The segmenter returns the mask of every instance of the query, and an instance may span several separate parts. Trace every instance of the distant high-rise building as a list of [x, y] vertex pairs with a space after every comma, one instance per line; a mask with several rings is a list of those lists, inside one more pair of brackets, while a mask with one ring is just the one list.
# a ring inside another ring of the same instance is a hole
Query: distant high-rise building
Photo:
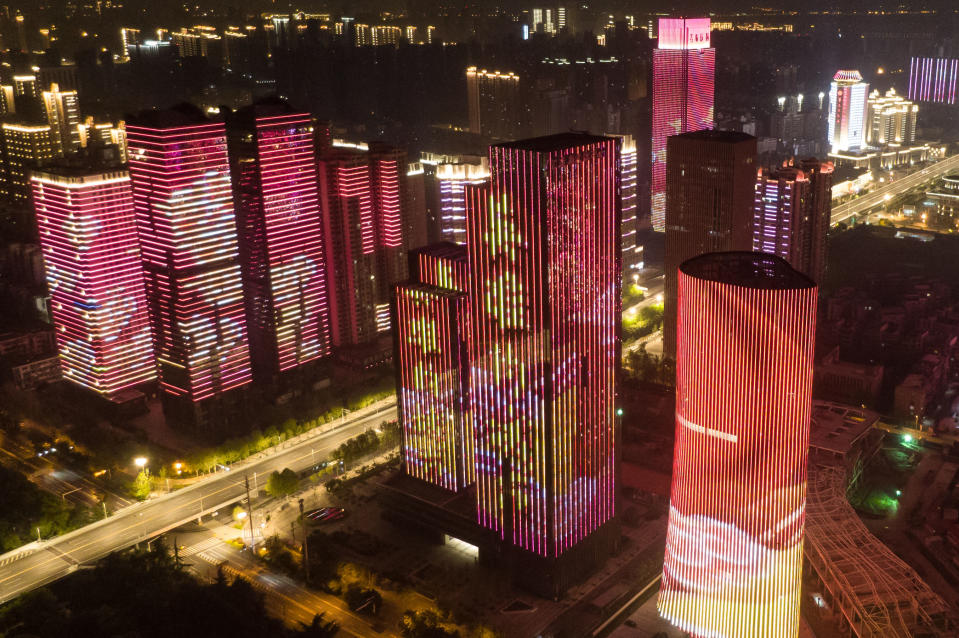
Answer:
[[42, 100], [45, 114], [60, 155], [67, 155], [77, 150], [81, 145], [79, 128], [81, 121], [77, 91], [61, 91], [59, 85], [54, 83], [42, 92]]
[[441, 164], [437, 166], [436, 173], [437, 200], [439, 205], [438, 220], [439, 233], [443, 240], [465, 245], [467, 240], [466, 211], [465, 193], [467, 186], [488, 184], [489, 172], [488, 160], [484, 157], [479, 164]]
[[125, 27], [120, 29], [121, 49], [124, 55], [128, 55], [129, 48], [142, 42], [140, 29]]
[[0, 115], [10, 115], [16, 113], [16, 108], [14, 88], [13, 85], [0, 85]]
[[222, 64], [225, 56], [222, 38], [209, 27], [194, 27], [190, 29], [183, 28], [178, 32], [171, 33], [171, 40], [180, 57], [202, 57], [208, 60], [212, 65], [217, 66]]
[[959, 84], [959, 59], [937, 58], [926, 58], [912, 57], [910, 65], [910, 73], [908, 97], [912, 100], [926, 102], [932, 102], [948, 104], [957, 104], [957, 84]]
[[658, 46], [653, 53], [651, 213], [653, 231], [661, 232], [665, 229], [666, 194], [667, 138], [672, 135], [712, 128], [714, 124], [715, 49], [710, 47], [710, 19], [670, 19], [660, 18], [658, 28]]
[[41, 96], [41, 87], [35, 75], [14, 75], [12, 79], [13, 80], [14, 94], [17, 99], [24, 97], [32, 99], [39, 99]]
[[121, 121], [116, 124], [106, 122], [96, 123], [92, 117], [88, 117], [85, 122], [78, 125], [79, 138], [81, 147], [86, 148], [92, 144], [111, 145], [116, 146], [122, 163], [128, 161], [125, 123]]
[[108, 398], [114, 398], [123, 390], [156, 379], [156, 372], [130, 181], [127, 171], [116, 168], [105, 170], [51, 168], [33, 173], [31, 180], [34, 208], [43, 254], [52, 314], [63, 378]]
[[407, 278], [407, 253], [409, 249], [410, 205], [406, 156], [405, 151], [381, 144], [372, 144], [367, 152], [335, 147], [322, 157], [319, 164], [320, 191], [325, 219], [325, 246], [331, 293], [332, 333], [334, 346], [348, 346], [368, 343], [390, 328], [389, 308], [393, 285]]
[[869, 84], [864, 82], [858, 70], [841, 70], [836, 73], [830, 86], [829, 99], [828, 140], [833, 153], [861, 150], [865, 143], [865, 125]]
[[235, 391], [251, 381], [250, 359], [225, 128], [223, 123], [210, 121], [197, 109], [185, 106], [161, 111], [145, 111], [127, 123], [129, 163], [154, 341], [165, 410], [171, 418], [196, 425], [217, 424], [230, 420], [242, 406], [242, 394]]
[[24, 204], [28, 202], [30, 195], [29, 174], [31, 170], [43, 166], [61, 155], [54, 133], [50, 125], [15, 123], [10, 122], [2, 124], [4, 156], [3, 177], [3, 190], [1, 194], [10, 202]]
[[732, 252], [702, 255], [682, 264], [679, 275], [679, 347], [677, 359], [675, 451], [663, 577], [657, 607], [662, 615], [682, 630], [696, 636], [756, 636], [795, 638], [799, 633], [805, 509], [807, 451], [810, 427], [817, 292], [815, 284], [779, 258], [765, 254]]
[[310, 114], [298, 112], [281, 100], [265, 100], [242, 109], [227, 116], [227, 133], [239, 245], [253, 373], [256, 378], [273, 381], [276, 375], [329, 355], [331, 351], [328, 297], [321, 214], [319, 208], [313, 125]]
[[801, 166], [786, 166], [772, 170], [760, 170], [755, 187], [752, 251], [777, 255], [787, 261], [791, 266], [817, 283], [822, 282], [826, 265], [826, 236], [830, 225], [833, 164], [810, 159], [802, 161]]
[[444, 242], [410, 252], [411, 282], [396, 285], [394, 315], [399, 417], [404, 431], [404, 462], [407, 474], [457, 492], [475, 481], [475, 464], [469, 407], [468, 324], [468, 271], [466, 247]]
[[29, 49], [25, 24], [25, 20], [24, 16], [18, 13], [15, 18], [19, 51], [25, 53], [29, 51]]
[[915, 142], [918, 111], [918, 106], [896, 93], [895, 89], [891, 88], [882, 97], [877, 89], [871, 92], [867, 100], [866, 143], [875, 147], [880, 147], [890, 144], [911, 144]]
[[753, 209], [756, 175], [757, 140], [745, 133], [704, 130], [670, 137], [668, 145], [666, 212], [664, 314], [664, 354], [672, 359], [676, 352], [677, 280], [679, 265], [689, 259], [708, 252], [752, 249]]
[[42, 66], [36, 71], [36, 75], [38, 86], [41, 90], [48, 90], [52, 84], [56, 84], [60, 91], [73, 92], [79, 92], [79, 87], [78, 70], [75, 64], [60, 64], [58, 65], [48, 65]]
[[569, 551], [585, 542], [602, 543], [615, 511], [616, 414], [615, 403], [621, 305], [619, 163], [619, 139], [568, 133], [492, 146], [490, 150], [490, 187], [473, 191], [467, 215], [470, 282], [470, 386], [475, 446], [478, 522], [516, 549], [517, 563], [539, 565], [534, 571], [540, 588], [555, 594], [568, 586], [574, 561], [587, 560], [591, 550]]
[[639, 222], [637, 212], [638, 174], [636, 142], [631, 135], [623, 135], [622, 139], [620, 172], [621, 176], [622, 240], [622, 269], [624, 278], [633, 278], [644, 265], [644, 246], [638, 244], [638, 238]]
[[371, 30], [371, 38], [373, 46], [379, 46], [388, 45], [397, 46], [403, 36], [403, 31], [399, 26], [381, 25], [374, 25]]
[[512, 72], [489, 71], [475, 67], [468, 67], [466, 73], [470, 132], [498, 139], [513, 139], [523, 134], [528, 120], [521, 95], [520, 77]]

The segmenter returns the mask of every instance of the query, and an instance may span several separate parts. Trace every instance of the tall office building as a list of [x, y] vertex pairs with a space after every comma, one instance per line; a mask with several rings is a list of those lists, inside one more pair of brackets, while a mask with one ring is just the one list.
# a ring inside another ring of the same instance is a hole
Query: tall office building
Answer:
[[864, 82], [861, 74], [855, 70], [838, 70], [831, 82], [829, 96], [828, 139], [832, 153], [860, 150], [865, 144], [865, 127], [869, 84]]
[[806, 492], [806, 461], [810, 427], [817, 290], [815, 284], [776, 256], [735, 252], [702, 255], [681, 265], [679, 277], [679, 339], [675, 449], [664, 570], [657, 606], [661, 614], [682, 630], [697, 636], [757, 636], [791, 638], [798, 636]]
[[619, 139], [568, 133], [492, 146], [490, 150], [490, 183], [468, 208], [470, 291], [470, 384], [475, 446], [478, 521], [515, 550], [517, 565], [533, 564], [539, 587], [555, 594], [568, 586], [574, 562], [599, 553], [615, 511], [616, 416], [615, 403], [621, 305], [619, 163]]
[[658, 47], [653, 51], [652, 136], [651, 216], [654, 231], [661, 232], [665, 229], [666, 201], [667, 137], [678, 134], [712, 128], [714, 124], [714, 109], [715, 49], [710, 47], [710, 19], [672, 19], [660, 18], [658, 28]]
[[45, 114], [60, 155], [69, 155], [81, 147], [79, 126], [81, 122], [77, 91], [61, 91], [58, 84], [54, 83], [42, 92], [42, 100]]
[[61, 155], [51, 127], [45, 124], [8, 123], [2, 123], [3, 145], [5, 157], [3, 176], [3, 187], [1, 193], [9, 203], [27, 204], [31, 192], [29, 178], [30, 171], [46, 164]]
[[396, 285], [394, 315], [399, 418], [404, 432], [403, 452], [406, 473], [452, 491], [459, 491], [475, 481], [475, 464], [469, 407], [468, 322], [468, 273], [466, 248], [456, 244], [440, 243], [410, 252], [411, 281]]
[[247, 322], [254, 377], [274, 381], [276, 375], [329, 355], [331, 348], [326, 270], [318, 192], [312, 121], [309, 113], [298, 112], [281, 100], [264, 100], [227, 116], [227, 134], [242, 274], [246, 300]]
[[322, 157], [319, 164], [320, 193], [323, 205], [326, 257], [331, 293], [332, 337], [334, 346], [354, 346], [371, 342], [390, 328], [390, 304], [393, 285], [407, 278], [407, 260], [411, 209], [405, 151], [381, 144], [371, 144], [367, 152], [343, 148], [334, 148]]
[[677, 283], [679, 265], [688, 259], [709, 252], [752, 249], [753, 210], [756, 175], [757, 140], [745, 133], [704, 130], [670, 137], [668, 144], [665, 256], [664, 325], [664, 355], [671, 358], [676, 354]]
[[866, 137], [866, 144], [875, 147], [882, 147], [886, 145], [911, 144], [915, 142], [918, 111], [918, 106], [896, 93], [895, 89], [891, 88], [882, 96], [877, 89], [870, 93], [867, 100]]
[[521, 92], [520, 77], [512, 72], [489, 71], [472, 66], [466, 69], [469, 124], [471, 132], [496, 139], [514, 139], [523, 134], [527, 126], [528, 118]]
[[939, 58], [928, 58], [912, 57], [910, 64], [910, 72], [908, 96], [911, 100], [949, 104], [955, 104], [957, 100], [957, 86], [959, 86], [959, 59]]
[[465, 245], [467, 232], [466, 223], [466, 203], [465, 194], [467, 186], [487, 184], [489, 179], [489, 168], [487, 159], [483, 157], [480, 164], [439, 164], [436, 169], [435, 179], [438, 192], [436, 199], [438, 203], [437, 224], [440, 236], [443, 240]]
[[826, 236], [830, 225], [833, 164], [808, 158], [798, 166], [786, 166], [772, 170], [759, 170], [755, 188], [752, 251], [778, 255], [794, 268], [819, 284], [823, 280], [826, 264]]
[[43, 255], [52, 315], [62, 372], [65, 379], [107, 398], [114, 398], [123, 390], [156, 379], [156, 372], [130, 180], [127, 171], [117, 168], [98, 170], [66, 168], [51, 168], [33, 173], [31, 180], [33, 202]]
[[154, 342], [165, 410], [172, 419], [199, 426], [223, 424], [242, 408], [242, 393], [234, 391], [251, 382], [250, 360], [225, 128], [222, 123], [210, 121], [197, 108], [186, 105], [167, 110], [143, 112], [127, 123], [129, 164]]
[[620, 173], [621, 177], [622, 239], [622, 270], [624, 279], [635, 280], [638, 276], [639, 271], [644, 265], [644, 246], [638, 244], [637, 189], [638, 185], [637, 150], [636, 142], [631, 135], [623, 135], [622, 140]]

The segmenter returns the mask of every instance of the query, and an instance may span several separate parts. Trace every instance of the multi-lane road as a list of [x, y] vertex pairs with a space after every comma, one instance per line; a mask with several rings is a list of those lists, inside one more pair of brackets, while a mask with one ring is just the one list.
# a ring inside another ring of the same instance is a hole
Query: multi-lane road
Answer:
[[73, 572], [81, 565], [94, 561], [112, 552], [132, 546], [245, 497], [246, 491], [245, 478], [249, 477], [251, 489], [256, 479], [262, 486], [271, 472], [289, 468], [299, 472], [321, 460], [345, 440], [383, 421], [396, 419], [395, 400], [386, 400], [366, 410], [359, 411], [341, 425], [325, 432], [312, 431], [233, 466], [230, 471], [223, 471], [177, 491], [122, 509], [110, 517], [59, 537], [26, 546], [0, 557], [0, 603]]
[[862, 215], [883, 204], [890, 199], [906, 191], [931, 181], [951, 172], [959, 171], [959, 155], [954, 155], [932, 165], [883, 185], [868, 193], [832, 208], [831, 222], [834, 224], [845, 221], [851, 217]]

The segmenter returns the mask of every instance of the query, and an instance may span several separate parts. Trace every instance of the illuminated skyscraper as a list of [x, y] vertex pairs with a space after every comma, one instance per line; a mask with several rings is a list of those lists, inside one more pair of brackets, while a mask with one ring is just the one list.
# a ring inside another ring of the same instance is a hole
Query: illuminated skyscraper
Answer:
[[752, 250], [757, 140], [745, 133], [705, 130], [669, 137], [668, 149], [664, 305], [664, 354], [672, 359], [676, 352], [677, 275], [680, 264], [703, 253], [732, 250]]
[[637, 187], [637, 150], [636, 143], [631, 135], [624, 135], [622, 144], [620, 172], [621, 176], [622, 240], [622, 269], [624, 278], [633, 278], [644, 265], [644, 247], [638, 244]]
[[399, 413], [404, 432], [404, 463], [408, 474], [452, 491], [458, 491], [475, 481], [475, 464], [469, 408], [468, 321], [468, 281], [466, 248], [447, 242], [412, 251], [409, 258], [414, 281], [396, 285], [394, 319]]
[[891, 88], [884, 95], [880, 95], [879, 90], [874, 90], [867, 98], [866, 142], [871, 146], [880, 147], [890, 144], [910, 144], [915, 143], [918, 112], [918, 106], [896, 93], [895, 89]]
[[959, 80], [959, 59], [935, 58], [920, 58], [911, 58], [908, 96], [911, 100], [949, 104], [957, 104], [957, 80]]
[[736, 252], [705, 254], [682, 264], [679, 276], [679, 337], [675, 450], [664, 571], [657, 607], [662, 615], [691, 635], [728, 638], [750, 636], [793, 638], [798, 636], [806, 492], [806, 462], [810, 423], [817, 290], [815, 284], [776, 256]]
[[108, 398], [115, 397], [120, 391], [155, 379], [156, 373], [129, 175], [124, 169], [105, 170], [51, 169], [32, 174], [33, 202], [44, 260], [56, 338], [64, 378]]
[[335, 147], [322, 157], [320, 163], [320, 193], [323, 205], [326, 257], [330, 280], [333, 345], [348, 346], [368, 343], [390, 328], [390, 304], [393, 285], [407, 278], [407, 253], [409, 249], [410, 199], [405, 151], [382, 144], [371, 144], [367, 152]]
[[61, 155], [51, 127], [45, 124], [10, 123], [2, 123], [3, 145], [5, 154], [2, 195], [10, 202], [24, 204], [28, 202], [30, 194], [29, 174], [31, 170], [42, 166]]
[[867, 106], [867, 96], [869, 92], [869, 84], [864, 82], [858, 70], [841, 70], [836, 73], [830, 86], [829, 99], [828, 138], [832, 153], [847, 151], [859, 151], [865, 144], [865, 126]]
[[[619, 166], [619, 139], [568, 133], [492, 146], [490, 150], [491, 186], [468, 193], [468, 243], [470, 278], [470, 324], [471, 406], [475, 433], [478, 522], [517, 550], [517, 562], [549, 560], [545, 567], [534, 571], [544, 589], [561, 592], [569, 583], [568, 561], [554, 561], [585, 541], [600, 543], [614, 514], [615, 400], [620, 343], [621, 297]], [[589, 551], [585, 550], [569, 560], [581, 560]]]
[[330, 354], [329, 310], [321, 215], [319, 210], [313, 127], [310, 114], [297, 112], [281, 100], [267, 100], [252, 105], [227, 116], [229, 151], [250, 344], [254, 374], [263, 379], [273, 379], [277, 373], [292, 369]]
[[822, 163], [814, 159], [802, 160], [801, 167], [788, 166], [772, 170], [760, 170], [755, 188], [752, 250], [776, 255], [786, 260], [791, 266], [817, 283], [823, 280], [826, 263], [826, 238], [831, 218], [831, 188], [833, 168], [832, 163]]
[[714, 99], [715, 49], [710, 48], [710, 19], [672, 19], [660, 18], [658, 29], [658, 46], [653, 53], [651, 214], [653, 230], [661, 232], [665, 229], [666, 193], [667, 137], [678, 134], [712, 128], [714, 124]]
[[129, 163], [153, 334], [165, 409], [172, 418], [197, 425], [228, 420], [230, 409], [238, 409], [241, 395], [231, 391], [251, 382], [250, 362], [225, 129], [222, 123], [209, 121], [200, 111], [187, 105], [162, 111], [145, 111], [127, 123]]
[[80, 148], [80, 136], [79, 127], [81, 122], [77, 91], [62, 91], [55, 82], [42, 92], [42, 99], [44, 111], [54, 137], [54, 142], [58, 148], [58, 154], [67, 155]]
[[441, 164], [437, 166], [435, 178], [438, 191], [438, 225], [440, 235], [444, 240], [466, 245], [466, 224], [465, 192], [468, 185], [482, 185], [489, 182], [489, 169], [487, 159], [483, 158], [480, 164]]
[[523, 134], [529, 120], [521, 93], [520, 77], [511, 72], [490, 71], [471, 66], [466, 71], [469, 124], [471, 132], [497, 139], [513, 139]]

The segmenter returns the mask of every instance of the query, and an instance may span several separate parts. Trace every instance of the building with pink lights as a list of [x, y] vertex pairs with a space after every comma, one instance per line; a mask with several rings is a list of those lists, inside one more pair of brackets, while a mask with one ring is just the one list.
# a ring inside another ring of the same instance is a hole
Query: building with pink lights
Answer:
[[129, 173], [119, 168], [97, 170], [66, 168], [49, 168], [33, 172], [31, 179], [33, 203], [46, 269], [52, 315], [63, 378], [108, 399], [116, 399], [121, 392], [155, 380], [156, 372]]
[[[390, 329], [390, 302], [393, 285], [407, 278], [407, 254], [409, 249], [410, 199], [405, 151], [382, 144], [371, 144], [366, 151], [335, 146], [319, 159], [319, 188], [324, 221], [325, 252], [330, 286], [332, 343], [337, 349], [363, 345], [364, 350]], [[369, 353], [368, 364], [391, 355], [388, 341], [383, 348], [375, 348]]]
[[497, 145], [490, 148], [490, 185], [467, 194], [470, 313], [470, 394], [475, 446], [477, 521], [506, 545], [522, 578], [536, 579], [529, 585], [549, 595], [558, 595], [603, 554], [609, 542], [615, 510], [616, 384], [620, 345], [621, 261], [620, 139], [568, 133]]
[[223, 123], [210, 121], [197, 108], [186, 105], [162, 111], [146, 111], [127, 121], [129, 164], [150, 316], [165, 413], [174, 420], [197, 426], [226, 425], [242, 408], [244, 393], [235, 391], [251, 382], [251, 367], [225, 128]]
[[278, 374], [327, 357], [331, 351], [326, 267], [314, 147], [314, 128], [310, 114], [296, 111], [282, 100], [260, 101], [227, 116], [228, 142], [250, 346], [254, 377], [265, 382], [276, 382]]
[[908, 96], [910, 100], [926, 102], [933, 102], [953, 105], [957, 103], [957, 85], [959, 85], [959, 59], [918, 57], [912, 57], [910, 64], [910, 72]]
[[672, 135], [712, 128], [714, 124], [715, 49], [710, 46], [711, 23], [709, 18], [685, 19], [660, 18], [658, 30], [658, 47], [653, 51], [652, 116], [651, 215], [653, 230], [659, 232], [665, 231], [666, 192], [667, 138]]
[[833, 164], [812, 159], [802, 160], [799, 166], [786, 166], [770, 170], [763, 169], [759, 171], [755, 188], [752, 246], [753, 251], [774, 254], [784, 259], [794, 268], [816, 282], [823, 281], [826, 265], [826, 236], [831, 222], [831, 196]]

